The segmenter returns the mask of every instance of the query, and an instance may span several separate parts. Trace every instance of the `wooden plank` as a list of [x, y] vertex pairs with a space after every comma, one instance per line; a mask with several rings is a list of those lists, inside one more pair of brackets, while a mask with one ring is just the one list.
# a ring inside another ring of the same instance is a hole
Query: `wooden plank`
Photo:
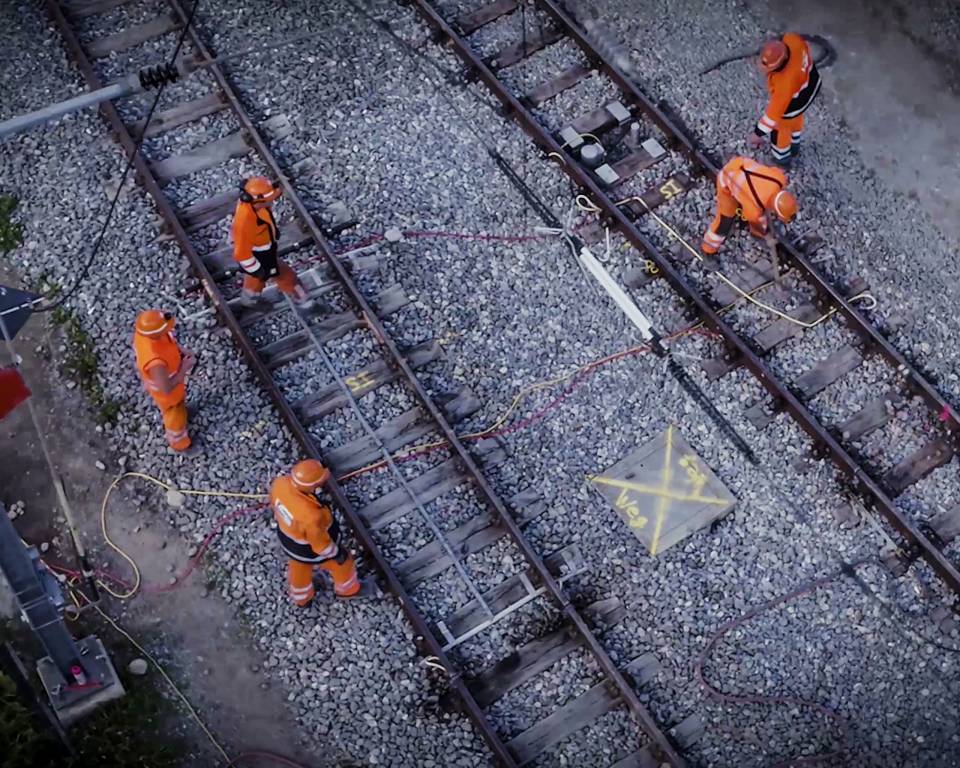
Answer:
[[78, 2], [63, 4], [61, 7], [65, 14], [69, 16], [73, 19], [80, 19], [104, 13], [113, 9], [130, 3], [133, 0], [95, 0], [92, 2]]
[[[494, 613], [502, 612], [522, 599], [528, 594], [520, 576], [516, 574], [507, 578], [483, 594], [484, 601]], [[459, 637], [474, 629], [490, 618], [477, 600], [471, 600], [443, 620], [452, 636]], [[565, 566], [565, 556], [574, 562], [583, 562], [576, 545], [571, 545], [544, 558], [544, 565], [555, 577], [559, 577]], [[527, 579], [535, 588], [539, 586], [539, 576], [530, 568], [523, 573]], [[439, 639], [443, 637], [438, 628], [433, 630]]]
[[960, 535], [960, 503], [949, 510], [944, 510], [939, 513], [930, 521], [929, 525], [940, 539], [945, 543], [949, 543]]
[[885, 424], [890, 419], [898, 405], [902, 403], [903, 397], [897, 390], [890, 390], [884, 395], [868, 402], [856, 414], [840, 424], [837, 428], [843, 440], [855, 441]]
[[[226, 108], [226, 103], [218, 92], [211, 92], [197, 99], [192, 100], [155, 114], [145, 132], [144, 139], [159, 135], [179, 126], [192, 122], [210, 114], [214, 114]], [[131, 133], [135, 136], [139, 135], [147, 118], [143, 118], [135, 123], [131, 128]], [[237, 196], [234, 192], [233, 196], [235, 201]]]
[[518, 0], [498, 0], [482, 7], [476, 11], [465, 13], [458, 17], [455, 23], [463, 36], [469, 35], [487, 24], [516, 9], [518, 4]]
[[716, 380], [724, 376], [739, 367], [739, 363], [728, 359], [724, 357], [718, 357], [700, 361], [701, 368], [707, 376], [709, 380]]
[[215, 223], [221, 220], [232, 213], [238, 200], [238, 189], [233, 189], [192, 204], [183, 209], [178, 213], [178, 217], [186, 230], [192, 232]]
[[825, 389], [831, 384], [847, 373], [859, 366], [862, 361], [860, 353], [853, 347], [845, 345], [804, 373], [800, 375], [793, 384], [803, 399], [810, 399]]
[[172, 14], [166, 14], [157, 17], [147, 22], [127, 28], [119, 32], [98, 38], [85, 46], [88, 55], [93, 59], [105, 57], [111, 53], [128, 49], [143, 43], [149, 40], [180, 29], [180, 25]]
[[681, 172], [672, 175], [659, 184], [653, 186], [640, 195], [645, 204], [635, 201], [629, 202], [624, 205], [636, 219], [640, 217], [667, 201], [686, 192], [693, 186], [692, 178], [687, 174]]
[[705, 731], [705, 725], [702, 717], [697, 712], [690, 715], [669, 730], [669, 734], [674, 740], [680, 750], [686, 750], [702, 738]]
[[[350, 403], [338, 382], [332, 382], [317, 391], [308, 395], [293, 403], [293, 408], [301, 422], [308, 426], [324, 416]], [[344, 379], [354, 398], [361, 398], [366, 394], [398, 378], [397, 371], [382, 360], [378, 360]], [[436, 341], [430, 340], [417, 345], [406, 351], [404, 355], [412, 368], [419, 368], [442, 357], [442, 351]]]
[[589, 75], [593, 69], [578, 62], [565, 70], [560, 74], [552, 79], [539, 84], [526, 94], [525, 100], [528, 105], [535, 107], [574, 86]]
[[[586, 727], [620, 703], [619, 696], [613, 692], [608, 682], [601, 682], [591, 688], [585, 693], [570, 701], [536, 724], [509, 741], [507, 745], [519, 765], [528, 764], [547, 749], [578, 731]], [[649, 666], [650, 653], [629, 663], [625, 671], [629, 674], [642, 674], [642, 669]]]
[[[762, 353], [766, 353], [790, 339], [802, 334], [805, 329], [801, 326], [780, 317], [755, 335], [753, 339]], [[819, 310], [812, 304], [806, 303], [786, 313], [791, 317], [802, 322], [811, 323], [820, 316]]]
[[[744, 292], [749, 292], [771, 281], [775, 277], [773, 265], [769, 260], [762, 258], [747, 266], [729, 279]], [[724, 307], [742, 299], [741, 295], [725, 283], [720, 283], [711, 288], [710, 293], [717, 306]]]
[[938, 438], [927, 443], [908, 457], [904, 459], [886, 473], [882, 483], [894, 497], [899, 495], [910, 486], [916, 483], [935, 469], [951, 461], [954, 455], [954, 450], [948, 439]]
[[517, 525], [522, 527], [531, 522], [545, 512], [547, 508], [540, 491], [532, 486], [515, 494], [508, 500], [508, 507]]
[[[463, 474], [456, 460], [451, 459], [406, 482], [407, 487], [414, 493], [421, 504], [426, 504], [467, 481], [467, 477]], [[417, 508], [417, 504], [402, 485], [379, 497], [359, 511], [359, 515], [372, 530], [377, 530], [389, 524]]]
[[338, 476], [383, 459], [380, 443], [392, 454], [408, 445], [418, 438], [430, 433], [433, 428], [429, 420], [425, 419], [423, 411], [418, 407], [414, 407], [378, 427], [375, 431], [377, 439], [365, 435], [326, 452], [324, 458]]
[[571, 123], [571, 127], [579, 133], [582, 134], [588, 133], [599, 134], [617, 125], [617, 121], [604, 105], [594, 110], [579, 117]]
[[[307, 331], [299, 331], [257, 349], [258, 353], [268, 368], [272, 370], [298, 359], [309, 352], [313, 347], [313, 340]], [[341, 337], [351, 331], [365, 326], [365, 322], [352, 311], [348, 310], [329, 315], [322, 320], [312, 324], [315, 331], [324, 343]], [[382, 318], [389, 316], [410, 301], [401, 287], [396, 284], [381, 292], [374, 300], [373, 304], [378, 316]]]
[[530, 30], [525, 40], [521, 40], [505, 47], [492, 56], [487, 58], [486, 62], [491, 69], [497, 70], [509, 67], [548, 46], [564, 38], [563, 33], [551, 27], [541, 29]]
[[169, 157], [152, 164], [151, 170], [161, 185], [167, 184], [174, 179], [208, 169], [224, 163], [229, 159], [241, 157], [251, 152], [251, 148], [246, 141], [243, 131], [239, 131], [222, 138], [211, 142], [191, 151]]
[[618, 183], [622, 183], [632, 177], [644, 170], [651, 167], [669, 155], [666, 152], [655, 157], [648, 152], [640, 147], [637, 151], [631, 152], [620, 160], [610, 165], [620, 178]]
[[446, 419], [452, 423], [460, 422], [480, 409], [481, 403], [472, 390], [464, 386], [454, 392], [444, 393], [435, 399], [442, 410]]
[[619, 760], [610, 767], [612, 768], [660, 768], [661, 762], [654, 757], [648, 747], [645, 747], [640, 750], [629, 755]]
[[[505, 536], [506, 530], [495, 523], [491, 517], [485, 514], [481, 514], [445, 534], [446, 540], [458, 556], [464, 556], [478, 552]], [[439, 574], [452, 566], [453, 562], [440, 541], [434, 540], [400, 563], [395, 570], [405, 587], [410, 588], [423, 581]]]
[[[304, 225], [298, 218], [288, 224], [281, 226], [281, 235], [278, 244], [278, 256], [282, 257], [291, 252], [300, 249], [312, 241], [312, 236]], [[238, 267], [233, 255], [233, 244], [228, 242], [212, 251], [203, 254], [202, 258], [215, 279], [220, 279], [237, 270]]]
[[[510, 691], [538, 675], [568, 654], [582, 645], [581, 640], [571, 627], [566, 626], [523, 645], [467, 682], [468, 688], [481, 707], [487, 707]], [[582, 614], [592, 622], [600, 623], [606, 628], [619, 622], [625, 613], [621, 602], [615, 598], [609, 598], [587, 607]]]

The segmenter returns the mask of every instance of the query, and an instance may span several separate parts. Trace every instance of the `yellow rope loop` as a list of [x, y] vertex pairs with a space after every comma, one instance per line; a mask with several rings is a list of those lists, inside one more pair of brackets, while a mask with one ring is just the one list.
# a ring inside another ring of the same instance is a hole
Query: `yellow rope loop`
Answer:
[[134, 582], [130, 589], [125, 592], [117, 592], [108, 584], [98, 581], [102, 589], [118, 600], [126, 600], [134, 596], [140, 588], [142, 581], [141, 573], [136, 561], [110, 537], [107, 526], [107, 508], [112, 493], [123, 480], [129, 478], [136, 478], [153, 484], [167, 491], [176, 490], [185, 495], [203, 497], [216, 497], [249, 499], [261, 501], [268, 497], [264, 494], [256, 494], [218, 490], [194, 489], [178, 489], [173, 486], [145, 473], [130, 471], [119, 475], [114, 479], [103, 497], [100, 510], [100, 519], [101, 533], [105, 543], [121, 557], [128, 564], [134, 575]]
[[654, 275], [659, 274], [660, 271], [658, 266], [651, 260], [647, 259], [644, 260], [644, 264], [646, 272], [650, 275]]
[[567, 160], [564, 156], [557, 152], [552, 151], [548, 153], [547, 158], [556, 161], [562, 165], [567, 165]]

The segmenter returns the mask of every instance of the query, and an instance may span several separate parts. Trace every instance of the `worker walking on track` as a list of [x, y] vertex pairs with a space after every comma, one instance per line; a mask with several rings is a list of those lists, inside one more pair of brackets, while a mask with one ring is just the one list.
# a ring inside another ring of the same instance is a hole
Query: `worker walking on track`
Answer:
[[314, 493], [330, 479], [330, 471], [317, 460], [309, 459], [296, 464], [289, 475], [278, 477], [271, 486], [269, 500], [278, 528], [278, 535], [282, 549], [288, 557], [288, 583], [290, 599], [298, 606], [307, 606], [316, 594], [313, 578], [315, 566], [325, 570], [332, 578], [336, 597], [351, 598], [369, 594], [370, 590], [363, 590], [353, 558], [347, 550], [340, 546], [340, 528], [330, 508], [320, 502]]
[[714, 218], [704, 234], [701, 250], [707, 254], [716, 254], [723, 244], [738, 215], [749, 224], [751, 233], [757, 237], [764, 237], [772, 242], [774, 237], [769, 225], [768, 217], [771, 212], [782, 222], [789, 223], [797, 213], [797, 200], [786, 188], [788, 181], [786, 175], [781, 169], [763, 165], [747, 157], [738, 156], [727, 162], [716, 178], [717, 208]]
[[819, 92], [821, 85], [821, 79], [806, 41], [799, 34], [787, 33], [780, 38], [768, 41], [762, 46], [758, 61], [759, 68], [766, 74], [769, 102], [748, 141], [751, 148], [759, 150], [766, 136], [770, 137], [774, 161], [783, 168], [789, 168], [793, 158], [798, 152], [804, 125], [804, 114]]
[[255, 176], [245, 180], [242, 184], [232, 226], [232, 237], [234, 245], [234, 257], [244, 275], [241, 297], [241, 304], [250, 307], [255, 306], [259, 300], [268, 280], [275, 279], [279, 291], [291, 297], [299, 310], [306, 313], [314, 309], [314, 303], [307, 295], [295, 272], [278, 257], [279, 229], [272, 213], [272, 203], [282, 195], [282, 189], [262, 176]]
[[192, 445], [188, 430], [188, 414], [186, 404], [185, 380], [195, 364], [195, 355], [180, 348], [173, 334], [175, 321], [172, 315], [155, 309], [140, 312], [136, 320], [133, 341], [137, 367], [145, 388], [161, 411], [167, 441], [172, 449], [179, 452], [185, 451]]

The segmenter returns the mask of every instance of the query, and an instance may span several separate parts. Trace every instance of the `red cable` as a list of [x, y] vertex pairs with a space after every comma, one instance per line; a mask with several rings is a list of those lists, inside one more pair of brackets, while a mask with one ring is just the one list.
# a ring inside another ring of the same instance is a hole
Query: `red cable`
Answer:
[[[755, 694], [738, 695], [725, 693], [717, 688], [706, 678], [703, 668], [712, 650], [725, 635], [757, 616], [783, 604], [810, 593], [839, 579], [844, 575], [843, 569], [834, 573], [806, 583], [785, 595], [766, 602], [751, 609], [739, 617], [725, 622], [711, 636], [697, 659], [694, 670], [696, 678], [708, 696], [724, 704], [741, 705], [777, 705], [801, 707], [814, 710], [835, 723], [840, 736], [840, 746], [834, 750], [816, 755], [789, 759], [778, 763], [773, 768], [786, 768], [790, 766], [818, 763], [842, 756], [846, 749], [847, 741], [847, 728], [846, 719], [836, 711], [820, 703], [796, 697]], [[863, 560], [852, 564], [854, 568], [869, 561]]]

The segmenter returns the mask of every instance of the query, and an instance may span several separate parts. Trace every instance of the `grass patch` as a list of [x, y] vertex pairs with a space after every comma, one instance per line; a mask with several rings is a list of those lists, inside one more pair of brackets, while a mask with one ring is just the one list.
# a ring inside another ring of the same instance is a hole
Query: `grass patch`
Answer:
[[[65, 373], [75, 381], [94, 406], [97, 420], [102, 423], [115, 424], [121, 407], [120, 403], [106, 396], [98, 375], [99, 363], [92, 339], [82, 326], [76, 315], [63, 307], [57, 307], [51, 314], [52, 321], [63, 330], [66, 343], [66, 352], [64, 362]], [[54, 294], [58, 290], [54, 287]]]
[[19, 246], [22, 241], [22, 227], [19, 223], [12, 221], [11, 216], [18, 203], [15, 197], [7, 195], [0, 195], [0, 252], [5, 254]]

